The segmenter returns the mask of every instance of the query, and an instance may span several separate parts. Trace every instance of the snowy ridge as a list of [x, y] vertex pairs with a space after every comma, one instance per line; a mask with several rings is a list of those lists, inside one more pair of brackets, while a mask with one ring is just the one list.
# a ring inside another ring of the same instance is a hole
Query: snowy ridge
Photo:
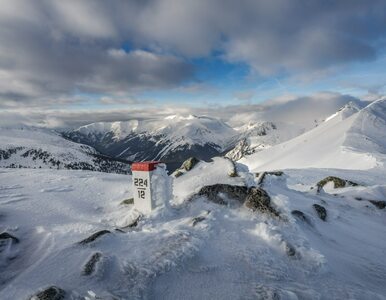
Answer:
[[328, 168], [355, 169], [371, 169], [383, 163], [384, 159], [385, 148], [384, 137], [386, 117], [385, 112], [386, 100], [379, 100], [362, 109], [358, 113], [358, 108], [352, 105], [348, 105], [341, 109], [337, 114], [332, 116], [326, 121], [312, 130], [281, 144], [275, 146], [269, 149], [252, 155], [241, 160], [252, 169], [261, 170], [292, 168], [307, 168], [311, 167]]
[[119, 163], [106, 161], [98, 156], [98, 152], [92, 147], [75, 143], [62, 137], [59, 133], [49, 130], [39, 128], [23, 127], [21, 128], [0, 128], [0, 167], [27, 168], [43, 168], [66, 169], [82, 169], [111, 172], [112, 171], [122, 172], [128, 168]]

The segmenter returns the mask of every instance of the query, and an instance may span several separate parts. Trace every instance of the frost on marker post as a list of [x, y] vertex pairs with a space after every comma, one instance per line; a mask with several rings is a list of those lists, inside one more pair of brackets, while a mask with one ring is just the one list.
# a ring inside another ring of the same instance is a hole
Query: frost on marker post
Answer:
[[149, 213], [154, 210], [154, 209], [163, 205], [168, 206], [169, 202], [172, 198], [172, 179], [167, 175], [166, 166], [165, 164], [155, 161], [149, 162], [137, 162], [132, 164], [132, 172], [134, 203], [135, 208], [139, 211], [145, 214]]

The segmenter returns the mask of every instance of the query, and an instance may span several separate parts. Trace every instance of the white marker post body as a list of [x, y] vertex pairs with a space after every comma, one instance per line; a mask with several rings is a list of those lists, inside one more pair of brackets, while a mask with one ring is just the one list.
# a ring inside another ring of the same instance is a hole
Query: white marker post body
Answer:
[[159, 162], [139, 162], [132, 164], [132, 173], [133, 187], [134, 205], [137, 210], [144, 214], [147, 214], [151, 212], [155, 209], [155, 202], [152, 196], [152, 187], [151, 176], [156, 167]]
[[150, 171], [132, 171], [133, 176], [134, 196], [134, 204], [137, 209], [143, 213], [149, 213], [153, 210], [153, 206], [151, 194], [150, 179]]

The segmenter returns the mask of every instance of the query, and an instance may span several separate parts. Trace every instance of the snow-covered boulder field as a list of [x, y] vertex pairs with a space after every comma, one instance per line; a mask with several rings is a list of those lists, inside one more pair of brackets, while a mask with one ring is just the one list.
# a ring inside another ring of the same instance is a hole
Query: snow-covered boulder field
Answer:
[[[211, 162], [200, 162], [190, 170], [174, 180], [174, 198], [170, 200], [171, 208], [157, 210], [149, 215], [140, 217], [129, 200], [132, 196], [131, 176], [84, 171], [64, 170], [0, 169], [0, 299], [46, 299], [41, 295], [56, 294], [59, 299], [386, 299], [386, 263], [385, 257], [386, 210], [375, 204], [386, 200], [386, 184], [383, 170], [358, 171], [329, 169], [303, 169], [261, 174], [250, 173], [246, 165], [236, 164], [237, 176], [228, 176], [233, 166], [229, 160], [218, 158]], [[258, 210], [254, 211], [220, 193], [218, 196], [226, 200], [224, 205], [213, 203], [204, 196], [197, 196], [204, 186], [215, 186], [219, 184], [248, 188], [259, 187], [270, 196], [270, 204], [280, 215], [276, 216]], [[356, 184], [334, 189], [334, 183], [327, 181], [317, 190], [317, 183], [329, 176], [335, 176]]]

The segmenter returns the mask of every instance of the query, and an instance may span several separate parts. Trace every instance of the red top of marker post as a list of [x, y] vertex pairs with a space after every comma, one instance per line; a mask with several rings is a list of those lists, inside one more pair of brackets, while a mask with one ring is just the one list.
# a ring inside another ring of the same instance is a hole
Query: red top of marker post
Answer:
[[148, 171], [153, 171], [160, 162], [161, 161], [147, 161], [145, 162], [137, 162], [133, 163], [131, 167], [132, 171], [145, 171], [150, 172]]

